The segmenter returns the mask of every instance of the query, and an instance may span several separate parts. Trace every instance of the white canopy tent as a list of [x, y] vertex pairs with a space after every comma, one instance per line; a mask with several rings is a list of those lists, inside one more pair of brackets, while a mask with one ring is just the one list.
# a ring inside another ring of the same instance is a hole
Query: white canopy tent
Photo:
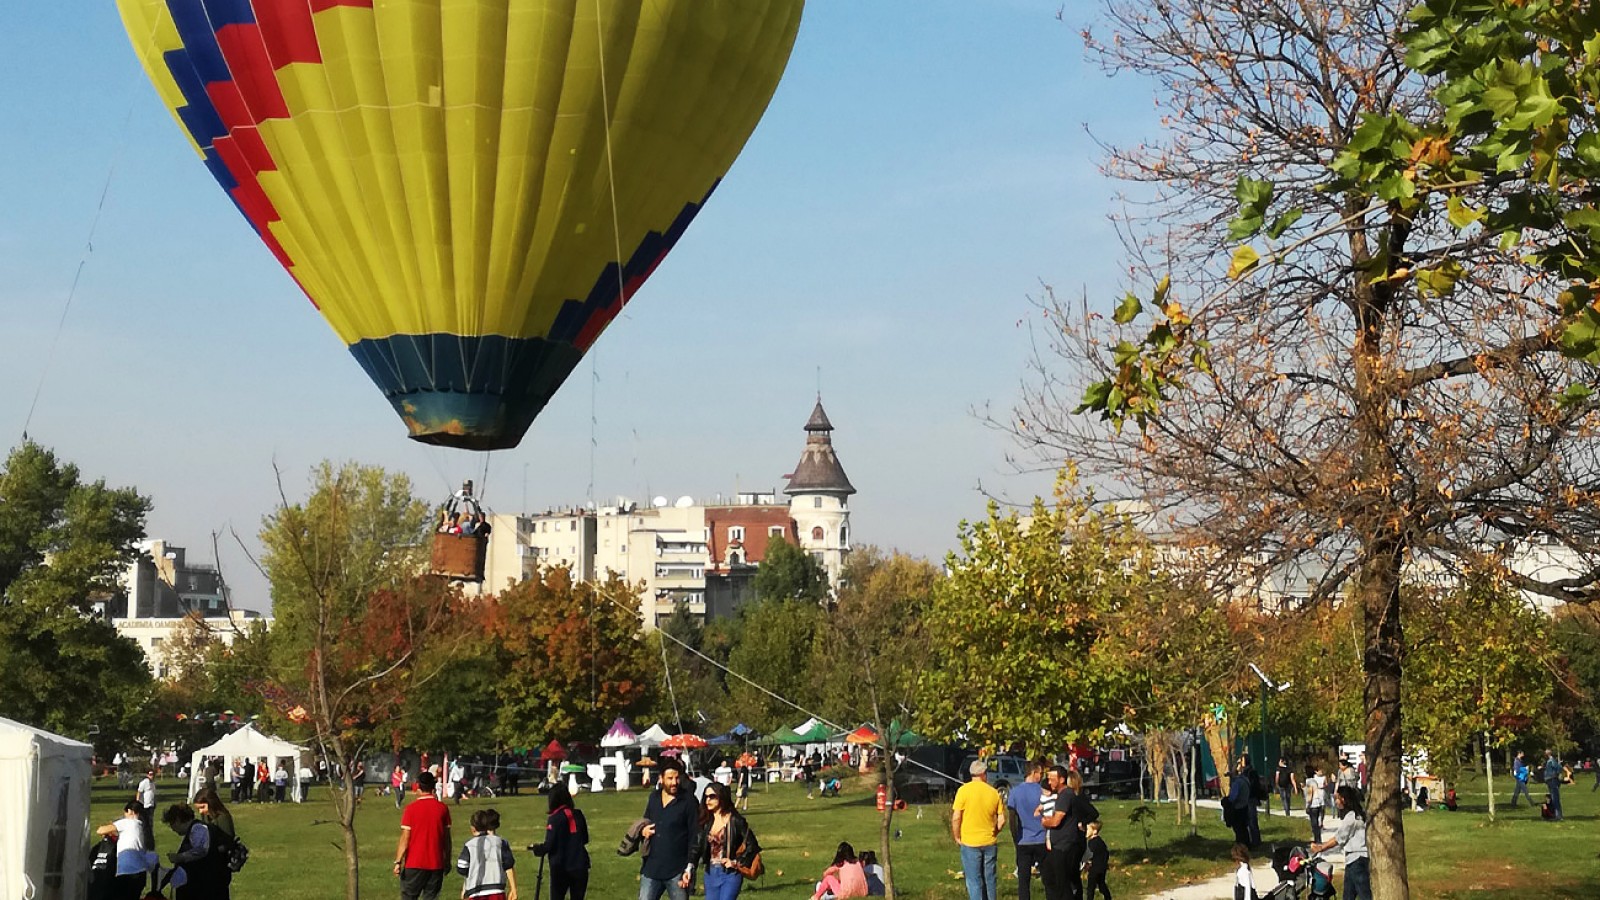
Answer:
[[645, 749], [658, 747], [670, 734], [657, 723], [638, 735], [635, 746]]
[[192, 798], [203, 782], [206, 759], [220, 758], [223, 772], [222, 779], [227, 780], [233, 758], [242, 758], [252, 765], [263, 756], [268, 760], [269, 767], [275, 771], [279, 760], [287, 761], [284, 766], [289, 778], [289, 796], [299, 803], [302, 798], [300, 770], [309, 753], [308, 749], [277, 737], [261, 733], [251, 724], [247, 724], [212, 744], [193, 753], [191, 760], [191, 772], [188, 798]]
[[92, 746], [0, 717], [0, 821], [5, 838], [0, 840], [0, 897], [31, 898], [35, 900], [80, 900], [87, 895], [90, 790], [93, 752]]

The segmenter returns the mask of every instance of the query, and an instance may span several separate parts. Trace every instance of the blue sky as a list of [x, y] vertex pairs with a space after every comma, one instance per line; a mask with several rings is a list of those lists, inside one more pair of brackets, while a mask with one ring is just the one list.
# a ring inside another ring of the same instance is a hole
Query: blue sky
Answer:
[[[402, 423], [210, 178], [142, 75], [111, 0], [58, 0], [0, 5], [0, 379], [0, 432], [7, 447], [19, 440], [43, 377], [28, 433], [95, 477], [139, 488], [155, 501], [149, 531], [209, 560], [212, 532], [238, 531], [253, 549], [262, 517], [277, 503], [276, 464], [292, 501], [304, 494], [307, 470], [322, 458], [360, 460], [411, 474], [421, 497], [443, 499], [461, 478], [487, 476], [487, 504], [500, 513], [583, 502], [592, 476], [596, 498], [731, 494], [735, 489], [777, 488], [798, 459], [819, 379], [841, 459], [859, 492], [852, 502], [854, 539], [936, 558], [954, 546], [958, 521], [983, 514], [979, 486], [1024, 500], [1049, 480], [1009, 476], [1006, 441], [973, 416], [975, 406], [1010, 407], [1025, 376], [1031, 296], [1042, 284], [1107, 300], [1121, 289], [1118, 242], [1106, 217], [1119, 186], [1099, 175], [1098, 137], [1134, 141], [1154, 129], [1150, 85], [1128, 77], [1109, 78], [1084, 60], [1080, 36], [1093, 4], [1002, 0], [810, 0], [785, 78], [759, 128], [706, 210], [515, 450], [483, 455], [425, 447], [405, 439]], [[266, 586], [228, 536], [220, 560], [243, 606], [265, 608]], [[86, 261], [70, 309], [64, 304], [81, 259]]]

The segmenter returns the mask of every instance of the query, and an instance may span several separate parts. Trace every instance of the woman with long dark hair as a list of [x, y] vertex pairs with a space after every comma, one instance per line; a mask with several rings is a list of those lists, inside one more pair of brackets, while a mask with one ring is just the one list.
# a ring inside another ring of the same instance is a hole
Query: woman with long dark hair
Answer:
[[543, 843], [528, 845], [536, 856], [546, 857], [550, 868], [551, 900], [585, 900], [591, 861], [586, 848], [589, 838], [586, 820], [582, 812], [576, 807], [567, 785], [558, 782], [551, 789], [548, 796], [549, 810]]
[[1321, 843], [1312, 844], [1311, 849], [1317, 851], [1329, 850], [1338, 845], [1343, 852], [1345, 881], [1342, 900], [1372, 900], [1366, 833], [1366, 827], [1359, 788], [1342, 784], [1335, 793], [1335, 804], [1340, 816], [1331, 839]]
[[700, 833], [697, 846], [696, 860], [706, 871], [704, 888], [706, 900], [732, 900], [739, 895], [746, 875], [751, 874], [754, 861], [761, 848], [752, 829], [736, 808], [728, 786], [714, 781], [706, 788], [700, 818]]

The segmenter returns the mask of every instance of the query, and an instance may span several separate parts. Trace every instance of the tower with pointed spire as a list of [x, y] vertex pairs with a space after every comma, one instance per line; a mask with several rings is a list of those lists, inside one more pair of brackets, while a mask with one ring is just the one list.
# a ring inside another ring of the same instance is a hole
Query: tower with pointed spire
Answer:
[[814, 409], [804, 428], [807, 436], [805, 448], [784, 492], [790, 497], [790, 515], [795, 524], [800, 547], [820, 562], [832, 583], [836, 585], [849, 547], [849, 518], [848, 497], [856, 492], [838, 460], [831, 438], [833, 427], [825, 412], [819, 395]]

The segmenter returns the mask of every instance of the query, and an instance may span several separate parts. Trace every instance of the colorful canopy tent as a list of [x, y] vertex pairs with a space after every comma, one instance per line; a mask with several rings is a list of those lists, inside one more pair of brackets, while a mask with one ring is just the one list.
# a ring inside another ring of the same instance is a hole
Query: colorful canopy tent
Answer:
[[0, 823], [0, 897], [80, 898], [88, 895], [89, 795], [92, 778], [92, 746], [0, 717]]
[[846, 735], [844, 739], [846, 743], [856, 745], [876, 745], [879, 741], [879, 735], [877, 731], [868, 725], [864, 724]]
[[605, 748], [619, 748], [632, 746], [637, 743], [638, 736], [622, 717], [617, 717], [600, 741], [600, 747]]
[[567, 752], [558, 741], [552, 740], [541, 752], [537, 762], [544, 763], [565, 761], [567, 758]]
[[479, 451], [513, 447], [572, 370], [684, 233], [737, 157], [778, 86], [800, 23], [803, 0], [652, 0], [477, 0], [441, 5], [347, 0], [117, 1], [126, 30], [157, 92], [208, 169], [272, 254], [314, 304], [419, 441]]
[[308, 760], [310, 751], [306, 748], [275, 736], [267, 735], [257, 730], [254, 724], [246, 724], [210, 745], [194, 752], [191, 758], [189, 790], [185, 800], [192, 799], [199, 789], [203, 779], [206, 760], [213, 758], [221, 759], [225, 775], [233, 758], [244, 758], [252, 762], [264, 757], [268, 759], [270, 767], [275, 770], [279, 760], [288, 760], [285, 769], [289, 777], [290, 796], [297, 802], [302, 802], [300, 770], [302, 761]]
[[638, 735], [636, 746], [647, 749], [659, 746], [671, 735], [657, 723]]

